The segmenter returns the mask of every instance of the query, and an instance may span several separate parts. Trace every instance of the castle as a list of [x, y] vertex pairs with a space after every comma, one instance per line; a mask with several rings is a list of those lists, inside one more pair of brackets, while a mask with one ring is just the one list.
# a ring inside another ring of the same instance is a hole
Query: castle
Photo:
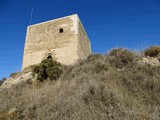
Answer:
[[41, 23], [28, 26], [27, 31], [23, 59], [22, 70], [28, 66], [40, 63], [42, 60], [50, 57], [59, 62], [65, 65], [70, 65], [74, 64], [80, 59], [84, 59], [88, 57], [91, 53], [91, 47], [89, 39], [77, 14], [76, 14], [69, 16]]

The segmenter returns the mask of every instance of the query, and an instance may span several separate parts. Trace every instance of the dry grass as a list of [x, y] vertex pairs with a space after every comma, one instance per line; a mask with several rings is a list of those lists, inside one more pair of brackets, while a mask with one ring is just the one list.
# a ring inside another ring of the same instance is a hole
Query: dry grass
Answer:
[[[11, 119], [30, 120], [28, 119], [47, 120], [126, 120], [130, 119], [141, 120], [139, 119], [152, 120], [150, 119], [158, 120], [160, 117], [160, 68], [156, 66], [145, 65], [138, 62], [141, 58], [133, 52], [127, 51], [128, 57], [123, 57], [123, 59], [116, 59], [119, 57], [124, 56], [124, 54], [109, 55], [102, 55], [98, 54], [89, 56], [87, 60], [79, 61], [79, 63], [73, 66], [63, 66], [63, 73], [59, 80], [55, 81], [35, 82], [31, 82], [23, 83], [15, 85], [10, 88], [0, 91], [0, 119]], [[16, 111], [8, 113], [15, 107]], [[134, 57], [131, 56], [136, 56], [136, 60]]]

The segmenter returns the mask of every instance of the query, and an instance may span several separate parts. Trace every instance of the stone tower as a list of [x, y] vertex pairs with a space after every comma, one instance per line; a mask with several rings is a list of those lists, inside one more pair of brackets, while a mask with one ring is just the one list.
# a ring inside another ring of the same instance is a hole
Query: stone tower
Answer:
[[44, 59], [51, 57], [61, 63], [65, 65], [70, 65], [75, 63], [80, 59], [84, 59], [88, 57], [91, 53], [91, 47], [90, 42], [81, 22], [77, 14], [76, 14], [74, 15], [73, 15], [57, 19], [28, 26], [27, 30], [25, 46], [24, 51], [23, 61], [22, 70], [27, 67], [31, 65], [37, 64], [41, 62]]

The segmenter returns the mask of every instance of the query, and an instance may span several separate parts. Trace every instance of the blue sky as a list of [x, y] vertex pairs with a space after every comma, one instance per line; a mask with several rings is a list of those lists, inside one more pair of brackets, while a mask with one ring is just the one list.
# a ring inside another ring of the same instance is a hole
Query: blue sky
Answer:
[[32, 7], [34, 7], [32, 24], [33, 24], [53, 19], [77, 13], [79, 16], [87, 32], [92, 44], [92, 51], [95, 53], [105, 53], [109, 50], [114, 47], [125, 47], [136, 50], [141, 50], [151, 45], [160, 45], [160, 0], [0, 0], [0, 79], [3, 77], [8, 77], [12, 72], [16, 72], [21, 70], [22, 60], [25, 38], [26, 32], [26, 28], [30, 22], [30, 16]]

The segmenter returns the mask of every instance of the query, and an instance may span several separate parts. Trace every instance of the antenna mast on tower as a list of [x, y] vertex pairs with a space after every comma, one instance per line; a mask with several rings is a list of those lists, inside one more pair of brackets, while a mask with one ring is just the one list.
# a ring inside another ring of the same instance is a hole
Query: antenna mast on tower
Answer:
[[34, 7], [32, 7], [30, 19], [30, 24], [29, 27], [32, 23], [33, 11]]

